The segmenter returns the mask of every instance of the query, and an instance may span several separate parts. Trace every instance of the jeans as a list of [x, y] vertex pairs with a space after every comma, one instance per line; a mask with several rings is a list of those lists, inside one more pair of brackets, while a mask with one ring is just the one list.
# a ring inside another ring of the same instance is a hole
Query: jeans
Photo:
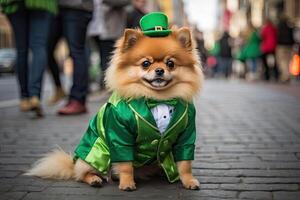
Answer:
[[[47, 47], [48, 37], [50, 29], [51, 20], [53, 19], [53, 15], [45, 11], [29, 10], [22, 9], [13, 14], [9, 14], [8, 18], [12, 26], [15, 38], [16, 48], [17, 52], [17, 56], [16, 71], [20, 87], [21, 98], [25, 98], [29, 97], [36, 96], [40, 98], [41, 94], [42, 81], [44, 69], [47, 64]], [[31, 65], [28, 65], [28, 54], [30, 48], [32, 55], [32, 61]]]
[[61, 8], [59, 12], [60, 20], [62, 24], [62, 31], [65, 38], [68, 44], [70, 51], [70, 56], [72, 57], [74, 65], [73, 76], [73, 84], [70, 93], [70, 99], [74, 99], [79, 101], [83, 103], [85, 102], [88, 91], [88, 62], [85, 50], [85, 46], [87, 26], [92, 17], [92, 13], [86, 11], [74, 9], [65, 8]]
[[97, 44], [99, 50], [101, 63], [101, 71], [100, 88], [103, 89], [105, 88], [104, 83], [104, 75], [106, 70], [109, 66], [108, 65], [114, 49], [115, 40], [102, 40], [98, 38], [100, 37], [94, 37], [94, 39]]
[[54, 82], [56, 88], [60, 88], [61, 86], [60, 74], [60, 70], [57, 62], [54, 56], [54, 52], [57, 44], [61, 38], [62, 36], [62, 26], [61, 21], [59, 16], [56, 16], [53, 21], [51, 25], [51, 32], [49, 36], [48, 52], [48, 66]]
[[227, 78], [231, 75], [232, 67], [232, 58], [230, 57], [220, 57], [222, 56], [218, 57], [218, 73], [223, 75]]
[[256, 73], [257, 67], [257, 58], [249, 58], [251, 59], [247, 59], [246, 62], [248, 68], [248, 72], [249, 71], [253, 73]]

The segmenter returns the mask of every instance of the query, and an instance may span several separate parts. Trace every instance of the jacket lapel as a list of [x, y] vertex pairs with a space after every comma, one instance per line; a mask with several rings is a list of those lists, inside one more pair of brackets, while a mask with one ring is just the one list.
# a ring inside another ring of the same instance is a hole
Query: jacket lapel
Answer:
[[141, 99], [135, 99], [131, 100], [130, 99], [129, 106], [135, 113], [141, 117], [141, 119], [148, 123], [154, 128], [157, 130], [158, 130], [155, 120], [151, 112], [146, 103], [146, 100], [143, 98], [139, 98]]

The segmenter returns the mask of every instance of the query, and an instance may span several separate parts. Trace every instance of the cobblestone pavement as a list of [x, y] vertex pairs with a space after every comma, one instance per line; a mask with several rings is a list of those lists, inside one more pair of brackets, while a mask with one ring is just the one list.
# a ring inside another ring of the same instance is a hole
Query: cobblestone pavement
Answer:
[[300, 199], [300, 100], [283, 92], [271, 89], [261, 84], [257, 85], [240, 82], [231, 82], [207, 80], [202, 95], [196, 104], [198, 115], [197, 122], [198, 136], [196, 154], [193, 171], [202, 184], [200, 191], [190, 191], [182, 189], [180, 183], [170, 184], [158, 178], [148, 181], [141, 181], [137, 183], [138, 191], [128, 193], [119, 191], [116, 183], [106, 185], [102, 188], [98, 189], [90, 187], [84, 184], [71, 181], [54, 181], [22, 176], [23, 171], [29, 168], [30, 164], [57, 145], [68, 151], [72, 151], [78, 142], [88, 123], [89, 118], [97, 111], [98, 106], [104, 102], [106, 97], [92, 100], [89, 104], [90, 113], [84, 116], [64, 117], [56, 116], [53, 108], [46, 108], [47, 116], [40, 120], [29, 119], [27, 114], [19, 113], [16, 107], [4, 108], [0, 109], [2, 117], [0, 121], [0, 199], [22, 199], [53, 200], [64, 199], [68, 200], [125, 199], [244, 199], [273, 199], [277, 200]]

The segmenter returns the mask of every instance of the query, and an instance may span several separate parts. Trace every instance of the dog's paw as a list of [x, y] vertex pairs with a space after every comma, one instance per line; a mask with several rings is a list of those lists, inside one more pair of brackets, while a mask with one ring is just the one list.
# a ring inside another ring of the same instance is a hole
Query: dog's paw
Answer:
[[87, 174], [84, 178], [84, 180], [83, 181], [87, 183], [91, 186], [94, 187], [101, 187], [103, 183], [103, 180], [98, 176], [94, 174]]
[[98, 177], [94, 177], [90, 184], [92, 187], [102, 187], [103, 181], [100, 177], [96, 176]]
[[192, 179], [189, 179], [182, 181], [182, 183], [184, 187], [184, 188], [192, 190], [199, 190], [200, 188], [200, 184], [198, 180], [194, 178], [190, 178]]
[[119, 185], [119, 189], [125, 191], [132, 191], [136, 190], [136, 187], [135, 182], [131, 181], [132, 182], [120, 183]]

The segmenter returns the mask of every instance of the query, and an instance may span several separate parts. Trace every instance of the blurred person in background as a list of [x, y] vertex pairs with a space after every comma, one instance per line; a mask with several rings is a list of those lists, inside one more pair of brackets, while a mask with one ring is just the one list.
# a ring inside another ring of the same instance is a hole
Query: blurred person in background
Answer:
[[[54, 16], [57, 12], [57, 4], [56, 0], [0, 0], [0, 4], [2, 8], [2, 12], [6, 14], [12, 27], [14, 33], [17, 55], [16, 72], [20, 89], [20, 111], [26, 111], [33, 110], [36, 114], [39, 117], [43, 115], [40, 101], [41, 97], [42, 79], [44, 70], [47, 65], [47, 54], [48, 38], [50, 30], [50, 26]], [[32, 60], [31, 64], [28, 63], [29, 57], [29, 50], [31, 50], [32, 56]]]
[[[59, 9], [59, 13], [55, 21], [54, 21], [52, 34], [56, 34], [50, 38], [53, 40], [50, 43], [51, 54], [50, 57], [53, 56], [54, 48], [58, 40], [61, 35], [65, 38], [68, 45], [70, 51], [70, 55], [73, 61], [73, 81], [67, 104], [58, 110], [58, 114], [63, 115], [72, 115], [84, 113], [87, 111], [86, 106], [86, 99], [88, 91], [88, 66], [87, 57], [85, 51], [86, 33], [88, 24], [92, 17], [93, 5], [93, 0], [78, 0], [74, 1], [66, 0], [58, 0]], [[51, 70], [54, 80], [59, 80], [59, 72], [58, 65], [52, 61], [49, 66]], [[57, 84], [57, 88], [60, 88], [59, 84]]]
[[93, 38], [99, 50], [101, 63], [100, 64], [101, 68], [100, 91], [105, 89], [104, 79], [104, 75], [109, 63], [110, 58], [114, 49], [114, 45], [116, 40], [122, 35], [126, 26], [126, 13], [125, 6], [130, 5], [130, 0], [94, 0], [94, 8], [93, 17], [91, 22], [88, 28], [88, 36]]
[[201, 31], [197, 28], [195, 28], [195, 39], [197, 43], [197, 49], [199, 53], [202, 66], [205, 68], [206, 66], [206, 62], [208, 55], [208, 53], [205, 47], [204, 39], [203, 36], [203, 32]]
[[218, 73], [223, 75], [227, 78], [230, 76], [232, 68], [232, 47], [231, 49], [232, 43], [232, 39], [229, 34], [228, 31], [225, 31], [218, 42], [220, 47], [219, 46], [218, 63]]
[[248, 32], [244, 34], [246, 38], [245, 37], [246, 42], [238, 53], [237, 58], [239, 60], [246, 63], [247, 68], [247, 72], [246, 77], [249, 80], [253, 80], [257, 79], [257, 73], [256, 75], [258, 61], [261, 56], [260, 45], [261, 41], [258, 30], [253, 26], [251, 22], [248, 25], [247, 31], [245, 32]]
[[276, 59], [277, 59], [280, 72], [280, 81], [284, 83], [289, 82], [290, 79], [289, 74], [288, 67], [289, 69], [289, 62], [292, 56], [292, 48], [294, 43], [293, 32], [293, 28], [291, 24], [289, 24], [287, 17], [284, 15], [282, 15], [279, 22], [277, 26], [278, 34], [278, 42], [276, 52]]
[[[264, 79], [268, 81], [273, 73], [274, 75], [275, 81], [277, 81], [279, 77], [279, 73], [276, 60], [275, 53], [276, 48], [277, 44], [277, 30], [270, 19], [266, 19], [264, 24], [261, 30], [260, 37], [261, 35], [261, 44], [260, 48], [262, 53], [262, 59], [264, 71]], [[270, 73], [271, 70], [271, 74]]]
[[126, 27], [129, 28], [135, 28], [140, 27], [139, 22], [142, 17], [146, 14], [147, 14], [146, 7], [146, 0], [132, 0], [132, 6], [130, 7], [129, 8], [127, 12], [127, 18]]
[[216, 40], [211, 48], [208, 50], [207, 65], [209, 67], [209, 71], [208, 72], [211, 77], [215, 77], [218, 73], [219, 68], [218, 63], [218, 57], [220, 53], [220, 45], [219, 40]]

